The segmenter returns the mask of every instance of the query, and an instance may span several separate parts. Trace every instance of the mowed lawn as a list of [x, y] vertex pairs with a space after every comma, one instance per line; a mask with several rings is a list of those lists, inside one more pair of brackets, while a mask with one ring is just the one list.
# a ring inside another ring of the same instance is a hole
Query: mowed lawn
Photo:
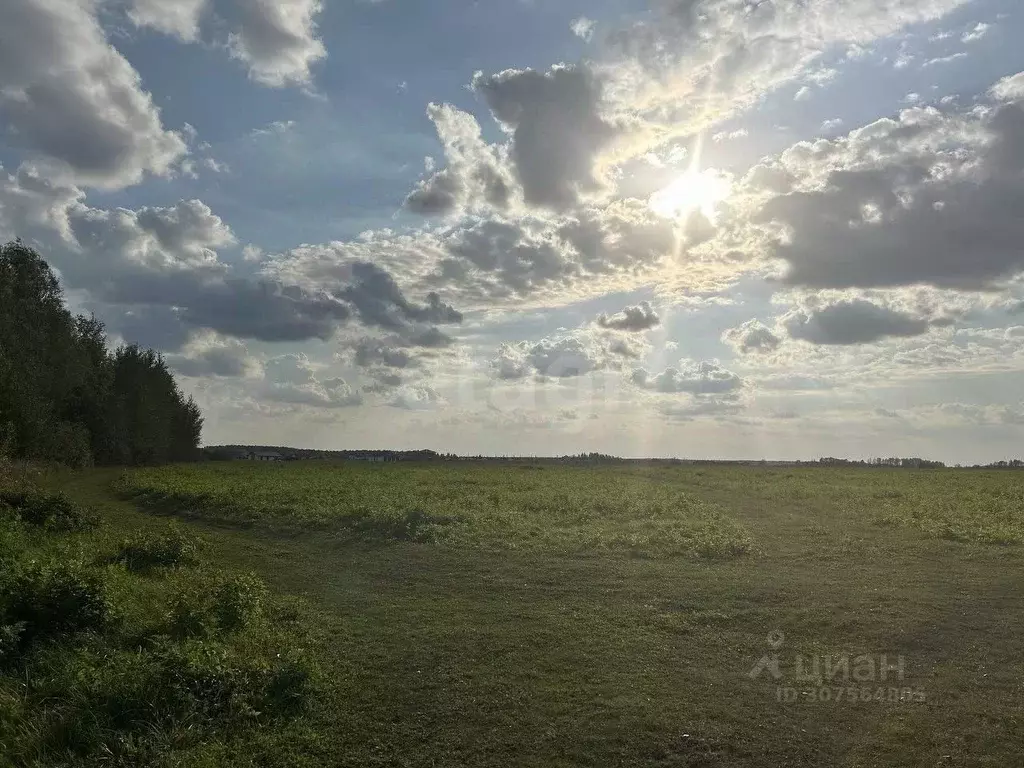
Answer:
[[[207, 540], [209, 557], [228, 568], [257, 571], [279, 592], [302, 596], [313, 620], [302, 642], [319, 667], [316, 698], [288, 754], [239, 754], [239, 764], [381, 766], [1019, 766], [1024, 756], [1024, 473], [971, 471], [730, 467], [592, 467], [473, 465], [335, 465], [312, 462], [266, 465], [239, 462], [128, 471], [93, 470], [61, 475], [52, 482], [99, 511], [113, 528], [157, 528], [173, 513]], [[903, 680], [892, 670], [818, 683], [797, 677], [796, 657], [902, 660]], [[750, 673], [765, 656], [779, 658], [778, 675]]]

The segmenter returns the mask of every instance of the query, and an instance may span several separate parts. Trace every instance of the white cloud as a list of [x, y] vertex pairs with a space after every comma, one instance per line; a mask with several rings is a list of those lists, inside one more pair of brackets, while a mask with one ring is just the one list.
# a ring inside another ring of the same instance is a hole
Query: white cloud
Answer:
[[570, 332], [561, 332], [535, 342], [526, 341], [502, 343], [496, 355], [489, 363], [490, 370], [499, 380], [518, 380], [534, 375], [558, 379], [581, 377], [602, 370], [621, 370], [627, 362], [641, 357], [649, 351], [649, 344], [628, 334], [597, 328], [580, 328]]
[[200, 20], [208, 5], [208, 0], [133, 0], [128, 13], [129, 17], [136, 26], [150, 28], [175, 37], [184, 42], [193, 42], [198, 41]]
[[982, 22], [980, 22], [962, 36], [962, 42], [969, 43], [977, 41], [984, 37], [988, 32], [990, 28], [989, 24]]
[[990, 94], [995, 98], [1002, 101], [1011, 101], [1024, 99], [1024, 71], [1016, 74], [1006, 77], [997, 82], [990, 90]]
[[718, 132], [712, 135], [712, 139], [714, 142], [719, 143], [725, 141], [748, 137], [748, 130], [741, 128], [728, 132]]
[[19, 236], [27, 237], [36, 229], [53, 229], [66, 239], [71, 239], [69, 210], [79, 206], [85, 195], [79, 188], [51, 181], [39, 173], [38, 169], [30, 165], [23, 165], [13, 174], [7, 174], [0, 165], [0, 240], [6, 241]]
[[116, 281], [123, 273], [144, 270], [152, 273], [169, 274], [176, 272], [208, 271], [212, 274], [223, 272], [225, 266], [219, 262], [216, 249], [233, 244], [236, 240], [229, 227], [200, 200], [189, 200], [168, 208], [144, 207], [137, 210], [120, 209], [108, 210], [80, 208], [72, 212], [70, 230], [77, 246], [91, 257], [74, 272], [77, 285], [107, 285], [117, 292]]
[[256, 359], [250, 355], [245, 344], [235, 339], [225, 338], [208, 331], [202, 331], [193, 335], [179, 354], [167, 355], [165, 359], [172, 369], [183, 376], [201, 378], [213, 377], [228, 378], [253, 378], [262, 375], [262, 367]]
[[181, 136], [162, 127], [160, 115], [149, 94], [142, 89], [140, 77], [124, 57], [107, 41], [90, 4], [76, 0], [0, 0], [0, 113], [9, 143], [38, 156], [38, 172], [62, 183], [114, 189], [139, 182], [145, 174], [166, 175], [187, 149]]
[[595, 66], [609, 77], [609, 101], [616, 107], [645, 118], [648, 138], [658, 144], [672, 136], [693, 134], [757, 103], [763, 95], [810, 72], [821, 71], [821, 55], [838, 47], [865, 46], [915, 24], [935, 20], [966, 4], [967, 0], [909, 0], [897, 4], [870, 0], [822, 0], [810, 4], [802, 0], [782, 0], [756, 4], [719, 0], [668, 0], [657, 4], [647, 18], [626, 24], [609, 36], [610, 48]]
[[781, 345], [781, 339], [769, 328], [757, 320], [750, 320], [738, 327], [726, 330], [722, 336], [722, 341], [730, 345], [738, 352], [743, 354], [769, 352], [776, 350]]
[[341, 408], [362, 405], [362, 398], [342, 378], [320, 378], [314, 365], [305, 354], [286, 354], [269, 359], [264, 364], [264, 378], [261, 385], [254, 391], [259, 399], [286, 404], [324, 408]]
[[400, 388], [388, 404], [392, 407], [415, 411], [434, 410], [447, 404], [446, 400], [435, 390], [428, 386], [409, 386]]
[[632, 381], [641, 388], [662, 393], [688, 393], [694, 395], [722, 395], [736, 392], [743, 387], [743, 381], [738, 375], [722, 367], [718, 361], [696, 361], [684, 359], [675, 367], [667, 368], [659, 373], [653, 374], [644, 369], [638, 369], [633, 372]]
[[429, 104], [427, 114], [435, 126], [447, 160], [447, 167], [439, 172], [433, 172], [433, 161], [427, 164], [428, 177], [419, 183], [406, 199], [405, 206], [412, 211], [425, 214], [463, 213], [468, 209], [506, 209], [511, 201], [513, 183], [504, 153], [483, 141], [479, 124], [473, 116], [450, 105]]
[[582, 16], [572, 21], [571, 26], [571, 30], [573, 34], [588, 42], [592, 39], [596, 22], [584, 16]]
[[926, 68], [932, 66], [950, 63], [967, 57], [967, 52], [958, 52], [953, 54], [942, 57], [931, 58], [922, 63], [922, 68]]
[[312, 79], [311, 66], [328, 55], [326, 49], [319, 36], [315, 19], [323, 8], [320, 0], [234, 0], [229, 19], [231, 31], [228, 45], [231, 55], [246, 64], [252, 79], [266, 86], [309, 85]]

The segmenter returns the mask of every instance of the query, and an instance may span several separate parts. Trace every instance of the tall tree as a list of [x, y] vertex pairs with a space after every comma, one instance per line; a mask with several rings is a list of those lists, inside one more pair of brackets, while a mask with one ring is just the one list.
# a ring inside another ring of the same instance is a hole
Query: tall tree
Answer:
[[110, 354], [102, 324], [93, 317], [74, 316], [67, 310], [57, 278], [38, 252], [19, 241], [0, 246], [0, 450], [15, 457], [54, 460], [76, 465], [92, 463], [143, 464], [194, 459], [197, 454], [203, 419], [194, 401], [181, 393], [164, 360], [154, 351], [128, 344]]

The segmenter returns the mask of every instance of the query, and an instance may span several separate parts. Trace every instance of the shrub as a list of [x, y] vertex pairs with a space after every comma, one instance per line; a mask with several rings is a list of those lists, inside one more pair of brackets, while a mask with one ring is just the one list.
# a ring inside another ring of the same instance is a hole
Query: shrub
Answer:
[[230, 632], [238, 630], [250, 625], [262, 616], [268, 592], [266, 584], [255, 575], [244, 575], [228, 579], [219, 584], [214, 592], [213, 607], [218, 627], [223, 631]]
[[214, 628], [214, 624], [211, 613], [210, 598], [209, 594], [203, 589], [179, 590], [172, 594], [168, 601], [168, 615], [169, 633], [175, 637], [200, 637], [212, 634]]
[[198, 538], [172, 524], [165, 532], [157, 535], [149, 534], [141, 534], [123, 541], [114, 561], [124, 563], [130, 570], [138, 571], [159, 567], [175, 567], [196, 564], [201, 546], [201, 542]]
[[36, 492], [8, 492], [0, 493], [0, 503], [13, 510], [19, 519], [24, 523], [56, 532], [79, 532], [91, 530], [99, 525], [98, 517], [72, 501], [63, 493], [52, 494]]
[[253, 720], [266, 716], [292, 716], [304, 709], [310, 688], [311, 671], [302, 659], [296, 658], [269, 664], [250, 654], [243, 655], [213, 640], [192, 640], [187, 642], [167, 645], [158, 652], [161, 696], [168, 713], [179, 717], [186, 715], [222, 720], [244, 719]]
[[13, 646], [8, 650], [17, 653], [36, 641], [84, 631], [102, 629], [111, 618], [111, 606], [102, 572], [88, 568], [80, 562], [32, 561], [21, 566], [6, 584], [1, 603], [6, 645]]
[[305, 710], [310, 695], [312, 673], [310, 667], [303, 659], [293, 658], [282, 662], [271, 674], [264, 696], [264, 707], [269, 713], [285, 717], [299, 714]]
[[5, 516], [1, 507], [0, 509], [0, 589], [2, 589], [3, 581], [5, 574], [9, 574], [24, 547], [24, 534], [13, 513], [9, 516]]
[[268, 594], [266, 584], [253, 574], [233, 577], [199, 578], [192, 580], [189, 588], [178, 590], [169, 600], [170, 632], [174, 637], [199, 637], [236, 632], [252, 625], [264, 615]]

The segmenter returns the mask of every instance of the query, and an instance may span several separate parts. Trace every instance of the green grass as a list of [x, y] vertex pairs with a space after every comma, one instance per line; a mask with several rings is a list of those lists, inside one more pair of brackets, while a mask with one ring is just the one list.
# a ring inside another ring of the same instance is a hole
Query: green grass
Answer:
[[[289, 619], [287, 652], [317, 671], [304, 711], [251, 726], [229, 706], [188, 741], [186, 728], [134, 735], [170, 765], [450, 766], [1024, 766], [1024, 661], [1019, 633], [1024, 623], [1021, 476], [1011, 472], [900, 471], [867, 469], [771, 469], [730, 467], [612, 468], [288, 464], [277, 466], [236, 463], [121, 472], [94, 470], [38, 478], [102, 517], [102, 529], [58, 535], [115, 560], [127, 542], [163, 540], [169, 512], [205, 543], [197, 557], [221, 570], [172, 563], [132, 573], [123, 564], [103, 565], [135, 594], [122, 625], [143, 632], [160, 622], [192, 679], [218, 661], [185, 650], [200, 642], [224, 648], [236, 681], [262, 680], [258, 670], [276, 660], [268, 634], [278, 622], [261, 618], [251, 630], [229, 630], [254, 603]], [[925, 693], [924, 701], [777, 701], [776, 686], [816, 691], [819, 686], [794, 679], [793, 655], [903, 656], [907, 678], [898, 685]], [[0, 685], [0, 744], [12, 744], [2, 723], [32, 721], [17, 682]], [[781, 682], [748, 676], [773, 631], [784, 633]], [[51, 533], [22, 524], [0, 546], [29, 547]], [[99, 679], [128, 662], [116, 655]]]
[[277, 529], [292, 527], [332, 531], [353, 539], [373, 542], [410, 541], [459, 548], [513, 549], [557, 553], [620, 551], [645, 556], [691, 555], [711, 558], [743, 555], [751, 548], [748, 532], [721, 508], [694, 495], [668, 475], [656, 480], [618, 469], [589, 472], [557, 467], [517, 467], [417, 466], [395, 470], [386, 466], [295, 463], [257, 468], [240, 462], [138, 470], [126, 473], [119, 487], [129, 496], [160, 509], [196, 511], [201, 517]]
[[312, 684], [314, 666], [296, 650], [302, 624], [295, 605], [270, 597], [265, 583], [259, 576], [215, 569], [199, 561], [196, 535], [176, 528], [162, 532], [140, 530], [118, 543], [116, 533], [63, 496], [36, 491], [4, 494], [9, 506], [0, 512], [0, 766], [129, 766], [232, 765], [253, 755], [252, 743], [271, 745], [269, 754], [286, 752], [303, 733], [301, 716]]

